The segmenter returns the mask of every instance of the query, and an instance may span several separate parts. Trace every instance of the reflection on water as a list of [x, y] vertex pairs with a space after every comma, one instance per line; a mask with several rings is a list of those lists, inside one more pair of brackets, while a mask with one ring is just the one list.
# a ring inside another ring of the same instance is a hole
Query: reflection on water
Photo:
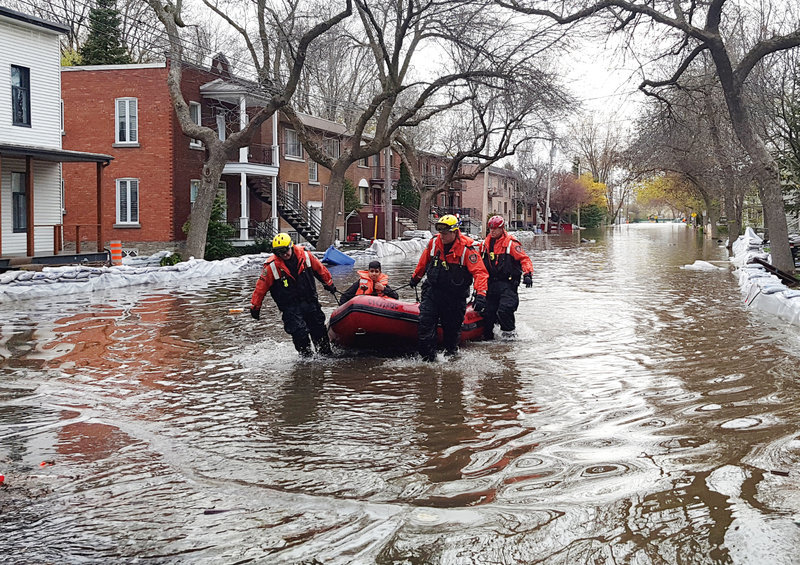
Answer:
[[[7, 479], [0, 491], [0, 550], [17, 562], [99, 562], [140, 559], [152, 562], [373, 563], [796, 563], [800, 539], [798, 331], [742, 308], [735, 280], [729, 273], [680, 270], [695, 260], [723, 260], [725, 250], [678, 225], [643, 225], [592, 233], [596, 243], [580, 244], [577, 235], [538, 237], [525, 242], [535, 266], [534, 289], [522, 289], [517, 340], [467, 344], [458, 360], [424, 364], [414, 357], [341, 356], [300, 360], [282, 329], [276, 308], [267, 300], [260, 323], [228, 310], [247, 303], [259, 270], [187, 286], [137, 288], [0, 305], [0, 471]], [[383, 268], [395, 281], [407, 281], [416, 260], [386, 259]], [[339, 288], [350, 284], [354, 271], [338, 269], [333, 274]], [[322, 297], [327, 314], [336, 306], [327, 294]]]

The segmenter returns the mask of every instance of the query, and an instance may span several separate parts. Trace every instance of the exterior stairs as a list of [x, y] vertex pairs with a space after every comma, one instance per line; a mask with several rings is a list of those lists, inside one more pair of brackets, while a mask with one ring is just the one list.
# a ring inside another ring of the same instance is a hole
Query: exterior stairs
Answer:
[[[321, 229], [321, 221], [311, 213], [308, 207], [292, 194], [288, 193], [285, 188], [279, 185], [277, 189], [277, 205], [278, 215], [293, 227], [303, 238], [316, 247], [319, 240]], [[271, 180], [264, 177], [255, 177], [248, 179], [248, 185], [256, 197], [268, 204], [273, 205], [271, 195], [272, 189]]]

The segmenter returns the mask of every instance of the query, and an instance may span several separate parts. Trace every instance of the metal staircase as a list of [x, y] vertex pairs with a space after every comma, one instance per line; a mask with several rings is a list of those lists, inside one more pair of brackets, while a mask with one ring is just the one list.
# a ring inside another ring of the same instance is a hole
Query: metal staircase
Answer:
[[[304, 238], [313, 245], [316, 246], [319, 240], [321, 229], [321, 220], [313, 215], [307, 206], [298, 198], [279, 185], [277, 189], [277, 205], [278, 215], [288, 223]], [[272, 189], [271, 180], [263, 177], [248, 178], [248, 186], [260, 200], [273, 206], [271, 195]]]

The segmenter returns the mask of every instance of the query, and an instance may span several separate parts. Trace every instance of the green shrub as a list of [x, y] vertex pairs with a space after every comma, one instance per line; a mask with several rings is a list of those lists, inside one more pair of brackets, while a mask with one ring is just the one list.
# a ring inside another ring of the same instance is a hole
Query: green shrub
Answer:
[[182, 256], [178, 253], [173, 253], [173, 254], [161, 258], [160, 262], [160, 266], [172, 266], [177, 264], [182, 261]]

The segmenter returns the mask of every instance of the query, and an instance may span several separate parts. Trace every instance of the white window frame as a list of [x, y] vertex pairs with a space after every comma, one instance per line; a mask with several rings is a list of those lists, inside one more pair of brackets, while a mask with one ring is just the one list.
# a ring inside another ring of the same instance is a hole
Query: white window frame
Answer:
[[[190, 117], [195, 124], [199, 126], [202, 125], [202, 107], [199, 102], [191, 101], [189, 104]], [[202, 148], [203, 144], [201, 140], [197, 139], [191, 139], [189, 144], [190, 148]], [[193, 111], [197, 113], [193, 115]]]
[[[139, 226], [140, 211], [139, 202], [139, 179], [133, 178], [118, 178], [116, 181], [116, 200], [115, 204], [116, 210], [116, 224], [124, 226]], [[122, 211], [121, 194], [125, 190], [126, 198], [126, 209]], [[136, 195], [134, 200], [131, 196], [131, 188], [135, 185]], [[135, 200], [135, 220], [133, 217], [131, 204]]]
[[[32, 111], [31, 96], [32, 92], [31, 85], [31, 75], [30, 68], [12, 64], [10, 67], [12, 80], [11, 85], [11, 103], [12, 125], [22, 127], [32, 127]], [[20, 84], [15, 86], [13, 78], [15, 68], [18, 72], [19, 80]], [[21, 120], [17, 120], [18, 107], [22, 109], [22, 114]]]
[[226, 137], [226, 122], [225, 113], [218, 109], [215, 117], [218, 133], [218, 137], [220, 141], [225, 141]]
[[[285, 130], [285, 145], [284, 154], [287, 159], [294, 160], [304, 160], [302, 143], [301, 145], [297, 132], [293, 129], [287, 128]], [[297, 150], [297, 153], [290, 152], [290, 147], [292, 151]], [[294, 142], [290, 140], [290, 137], [294, 138]]]
[[309, 184], [319, 184], [318, 164], [314, 161], [309, 159], [308, 163], [309, 175]]
[[[139, 115], [138, 108], [138, 98], [130, 97], [120, 98], [115, 99], [115, 146], [139, 146], [138, 125], [138, 119]], [[121, 104], [125, 105], [125, 119], [127, 139], [123, 140], [120, 137], [120, 114]], [[131, 106], [134, 110], [134, 119], [131, 121]]]

